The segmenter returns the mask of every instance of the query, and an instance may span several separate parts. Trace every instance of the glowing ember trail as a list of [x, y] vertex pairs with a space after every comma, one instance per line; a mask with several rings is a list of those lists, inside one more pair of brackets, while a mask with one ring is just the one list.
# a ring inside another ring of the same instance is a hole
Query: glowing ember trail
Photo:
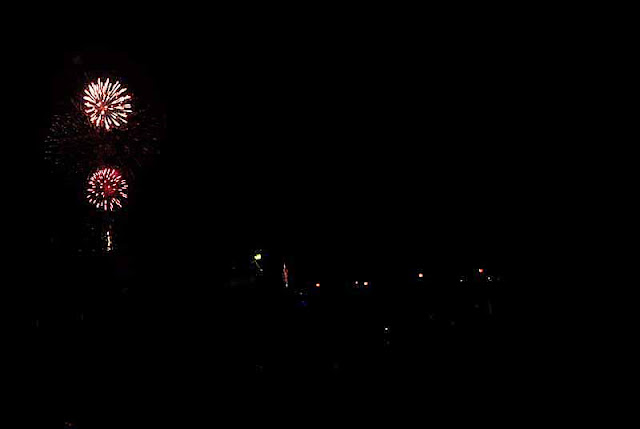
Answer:
[[114, 211], [115, 207], [122, 207], [122, 199], [126, 199], [128, 186], [118, 170], [113, 168], [101, 168], [93, 173], [88, 180], [87, 195], [88, 201], [97, 208], [106, 211]]
[[91, 123], [99, 128], [103, 128], [108, 131], [113, 128], [120, 127], [123, 123], [127, 123], [128, 114], [132, 112], [130, 103], [131, 95], [125, 95], [127, 88], [121, 87], [120, 82], [111, 83], [108, 77], [103, 83], [99, 78], [96, 82], [90, 83], [84, 91], [83, 99], [86, 113]]

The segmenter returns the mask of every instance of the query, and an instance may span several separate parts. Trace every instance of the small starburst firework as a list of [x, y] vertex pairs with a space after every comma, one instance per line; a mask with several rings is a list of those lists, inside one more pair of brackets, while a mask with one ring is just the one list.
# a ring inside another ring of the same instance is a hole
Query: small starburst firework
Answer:
[[126, 199], [128, 186], [118, 169], [109, 167], [105, 167], [97, 170], [89, 177], [87, 189], [87, 198], [89, 202], [97, 208], [104, 211], [113, 211], [117, 207], [122, 208], [122, 199]]
[[108, 77], [103, 83], [100, 78], [96, 82], [92, 82], [85, 88], [83, 97], [85, 109], [84, 110], [91, 123], [98, 128], [103, 128], [107, 131], [121, 126], [127, 123], [127, 117], [132, 111], [130, 102], [131, 96], [126, 94], [127, 88], [121, 86], [119, 81], [112, 83]]

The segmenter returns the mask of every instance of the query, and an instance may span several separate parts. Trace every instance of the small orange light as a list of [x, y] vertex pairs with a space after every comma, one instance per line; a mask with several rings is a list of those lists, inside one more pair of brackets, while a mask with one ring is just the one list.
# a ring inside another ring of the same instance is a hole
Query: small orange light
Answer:
[[418, 276], [419, 278], [423, 278], [424, 277], [423, 273], [419, 273]]
[[364, 282], [364, 286], [368, 286], [368, 282]]
[[316, 287], [320, 287], [320, 283], [316, 283], [315, 287], [316, 285]]

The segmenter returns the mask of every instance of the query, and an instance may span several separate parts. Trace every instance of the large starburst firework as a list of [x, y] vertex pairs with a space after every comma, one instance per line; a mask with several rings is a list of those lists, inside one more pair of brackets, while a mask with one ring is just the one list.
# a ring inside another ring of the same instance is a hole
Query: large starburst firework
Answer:
[[108, 77], [103, 83], [99, 77], [96, 82], [92, 82], [85, 88], [83, 97], [85, 109], [84, 110], [92, 124], [99, 128], [103, 128], [108, 131], [126, 124], [128, 114], [132, 112], [130, 102], [131, 96], [126, 94], [127, 88], [121, 86], [119, 81], [112, 83]]
[[89, 202], [97, 208], [104, 211], [113, 211], [117, 207], [122, 207], [122, 199], [126, 199], [128, 186], [118, 169], [109, 167], [105, 167], [97, 170], [89, 177], [87, 189], [87, 198]]

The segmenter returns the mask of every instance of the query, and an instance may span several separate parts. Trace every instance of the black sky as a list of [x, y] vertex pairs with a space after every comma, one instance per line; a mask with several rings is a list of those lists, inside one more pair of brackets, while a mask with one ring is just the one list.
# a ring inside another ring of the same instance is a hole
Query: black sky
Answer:
[[45, 189], [37, 199], [22, 196], [30, 221], [29, 233], [38, 248], [47, 249], [53, 235], [72, 251], [87, 209], [80, 197], [78, 178], [52, 177], [42, 156], [42, 142], [55, 104], [70, 94], [82, 73], [106, 70], [126, 77], [139, 94], [166, 114], [167, 136], [155, 160], [137, 172], [126, 217], [128, 252], [137, 257], [169, 261], [179, 274], [195, 261], [212, 260], [230, 250], [258, 246], [284, 248], [299, 254], [322, 255], [342, 266], [354, 261], [366, 265], [423, 257], [442, 265], [496, 264], [504, 267], [521, 230], [521, 200], [527, 196], [519, 181], [537, 132], [530, 121], [540, 107], [530, 100], [537, 71], [527, 39], [510, 28], [498, 30], [482, 26], [442, 27], [438, 29], [398, 26], [373, 32], [356, 26], [338, 31], [274, 31], [262, 37], [241, 31], [209, 36], [187, 32], [154, 33], [138, 29], [126, 43], [107, 43], [54, 35], [22, 52], [16, 61], [17, 81], [30, 83], [19, 87], [25, 107], [31, 114], [20, 117], [28, 176]]

